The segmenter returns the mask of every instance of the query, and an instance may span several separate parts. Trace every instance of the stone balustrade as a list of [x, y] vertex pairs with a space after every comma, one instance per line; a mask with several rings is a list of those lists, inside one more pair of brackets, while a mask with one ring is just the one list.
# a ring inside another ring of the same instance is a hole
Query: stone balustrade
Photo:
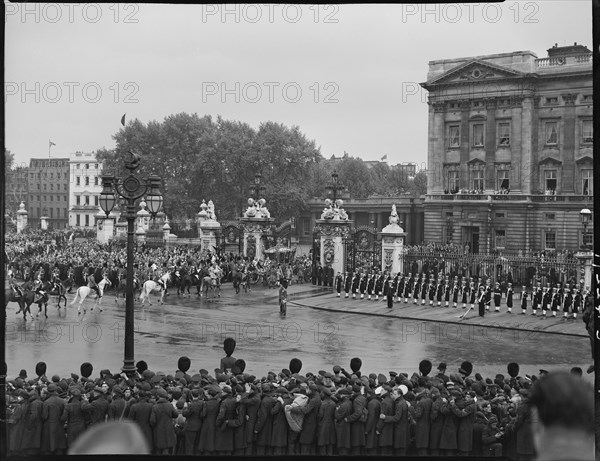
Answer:
[[566, 56], [560, 57], [544, 58], [536, 59], [535, 61], [536, 67], [542, 68], [549, 67], [561, 66], [573, 64], [581, 64], [585, 63], [592, 62], [592, 54], [583, 54], [585, 55]]

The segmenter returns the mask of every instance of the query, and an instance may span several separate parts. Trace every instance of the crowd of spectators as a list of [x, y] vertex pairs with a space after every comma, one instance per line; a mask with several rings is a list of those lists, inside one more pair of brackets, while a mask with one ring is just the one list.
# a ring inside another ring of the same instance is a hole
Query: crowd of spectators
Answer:
[[[435, 371], [430, 360], [421, 360], [416, 372], [363, 373], [360, 358], [351, 359], [349, 372], [338, 364], [327, 370], [303, 372], [301, 359], [293, 358], [287, 368], [258, 377], [247, 372], [245, 360], [232, 357], [235, 341], [229, 338], [225, 340], [226, 355], [213, 374], [204, 369], [194, 372], [189, 357], [181, 357], [174, 372], [151, 371], [145, 361], [137, 362], [135, 373], [128, 375], [103, 370], [95, 374], [91, 362], [82, 364], [78, 373], [65, 377], [50, 374], [43, 362], [37, 364], [32, 379], [25, 369], [8, 381], [7, 394], [9, 405], [9, 451], [14, 455], [61, 454], [76, 448], [80, 452], [97, 453], [100, 438], [91, 436], [91, 430], [103, 430], [102, 423], [128, 421], [135, 427], [126, 443], [119, 448], [124, 452], [197, 455], [266, 455], [305, 454], [339, 455], [504, 456], [520, 460], [532, 460], [536, 455], [536, 422], [559, 425], [561, 416], [546, 407], [548, 401], [555, 401], [564, 418], [563, 435], [570, 439], [557, 444], [563, 451], [577, 440], [576, 459], [593, 459], [594, 416], [592, 390], [581, 378], [581, 369], [573, 368], [569, 374], [541, 371], [539, 376], [520, 376], [518, 363], [508, 363], [506, 374], [484, 377], [466, 360], [455, 370], [448, 370], [445, 363], [440, 363]], [[555, 394], [547, 385], [549, 378], [558, 379], [561, 384]], [[558, 430], [549, 442], [556, 446], [562, 433]], [[591, 435], [591, 444], [581, 443]], [[85, 440], [84, 448], [78, 440]]]

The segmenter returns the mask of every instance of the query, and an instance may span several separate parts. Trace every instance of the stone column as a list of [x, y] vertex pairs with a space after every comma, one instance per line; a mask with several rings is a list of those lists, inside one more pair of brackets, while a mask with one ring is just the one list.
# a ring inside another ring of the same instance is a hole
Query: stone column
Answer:
[[113, 238], [114, 234], [114, 224], [115, 216], [111, 213], [108, 217], [103, 213], [99, 213], [95, 215], [97, 235], [97, 241], [102, 244], [106, 244]]
[[379, 234], [382, 240], [382, 262], [381, 271], [388, 271], [393, 274], [401, 272], [404, 273], [404, 263], [403, 259], [406, 234], [403, 229], [399, 224], [399, 218], [394, 204], [389, 219], [389, 225], [383, 228]]
[[579, 281], [580, 285], [583, 285], [583, 288], [587, 290], [591, 290], [592, 286], [592, 272], [593, 274], [592, 266], [593, 252], [589, 251], [580, 251], [575, 254], [580, 263], [580, 274]]
[[168, 222], [168, 218], [165, 214], [165, 222], [163, 226], [162, 225], [163, 236], [163, 240], [166, 242], [164, 243], [168, 243], [169, 239], [170, 231], [171, 228]]
[[136, 233], [136, 239], [138, 244], [140, 245], [145, 243], [146, 239], [146, 232], [143, 227], [138, 227]]
[[137, 213], [137, 225], [138, 229], [141, 228], [145, 231], [148, 231], [149, 229], [150, 213], [146, 209], [146, 203], [143, 199], [139, 205], [141, 209]]
[[334, 274], [346, 272], [346, 266], [344, 246], [344, 239], [349, 237], [352, 221], [348, 220], [324, 219], [320, 219], [316, 221], [316, 227], [320, 233], [320, 262], [323, 269], [329, 265], [333, 268]]
[[212, 252], [214, 252], [214, 249], [219, 247], [219, 244], [217, 236], [222, 226], [216, 221], [216, 217], [214, 214], [214, 206], [211, 200], [208, 206], [203, 199], [201, 206], [201, 210], [197, 215], [198, 232], [201, 243], [201, 249]]
[[26, 229], [27, 225], [28, 217], [28, 213], [25, 209], [25, 206], [23, 202], [19, 205], [19, 209], [17, 212], [17, 233], [21, 233], [22, 232]]

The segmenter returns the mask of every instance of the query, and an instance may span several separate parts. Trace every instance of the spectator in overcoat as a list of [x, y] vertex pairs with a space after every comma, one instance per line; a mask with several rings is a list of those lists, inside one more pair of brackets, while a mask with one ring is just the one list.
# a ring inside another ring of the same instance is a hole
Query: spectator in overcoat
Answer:
[[317, 386], [313, 383], [311, 383], [306, 390], [309, 400], [307, 405], [303, 407], [293, 407], [291, 411], [293, 413], [299, 412], [304, 415], [302, 431], [301, 432], [298, 440], [300, 445], [300, 454], [305, 455], [312, 455], [316, 454], [315, 445], [316, 447], [317, 422], [318, 414], [321, 401]]
[[123, 390], [119, 385], [115, 385], [112, 390], [112, 399], [108, 407], [107, 416], [107, 420], [112, 421], [117, 421], [123, 419], [126, 407], [126, 403], [123, 397]]
[[455, 398], [460, 396], [460, 391], [456, 390], [455, 391], [451, 391], [450, 396], [442, 398], [441, 412], [444, 417], [444, 421], [440, 441], [440, 447], [441, 453], [446, 456], [454, 456], [458, 447], [457, 442], [458, 415], [461, 411], [456, 407]]
[[432, 406], [431, 404], [430, 419], [429, 448], [431, 456], [439, 456], [440, 441], [444, 422], [444, 416], [441, 411], [442, 405], [443, 404], [440, 392], [438, 388], [433, 387], [431, 390]]
[[155, 454], [172, 454], [176, 443], [176, 438], [174, 430], [173, 419], [178, 417], [178, 413], [170, 402], [167, 401], [168, 396], [167, 391], [160, 387], [157, 392], [157, 400], [152, 409], [152, 413], [150, 418], [150, 422], [153, 427], [154, 443]]
[[473, 427], [475, 420], [475, 414], [477, 409], [474, 394], [472, 391], [468, 391], [464, 398], [464, 404], [458, 416], [459, 418], [459, 423], [457, 431], [457, 441], [459, 453], [459, 456], [470, 456], [473, 449]]
[[189, 456], [197, 454], [197, 445], [203, 418], [206, 416], [206, 406], [204, 401], [200, 399], [200, 389], [193, 389], [191, 393], [192, 400], [188, 403], [187, 407], [183, 409], [182, 415], [186, 418], [186, 423], [184, 429], [185, 454]]
[[245, 427], [246, 443], [245, 455], [250, 456], [255, 455], [255, 440], [256, 436], [254, 430], [258, 415], [258, 411], [261, 401], [261, 397], [255, 385], [250, 383], [246, 383], [245, 386], [246, 391], [240, 402], [245, 405], [246, 417]]
[[234, 449], [233, 438], [233, 427], [227, 423], [231, 420], [235, 419], [236, 402], [232, 394], [232, 390], [230, 386], [226, 385], [222, 389], [223, 393], [221, 397], [218, 414], [216, 419], [215, 442], [215, 451], [217, 451], [219, 455], [231, 455]]
[[66, 423], [67, 431], [67, 446], [71, 447], [78, 436], [86, 430], [84, 411], [82, 407], [81, 391], [78, 387], [74, 387], [69, 391], [71, 395], [71, 399], [65, 406], [61, 418], [61, 422]]
[[406, 401], [404, 397], [408, 392], [408, 388], [404, 385], [401, 385], [393, 390], [391, 395], [394, 400], [394, 415], [385, 417], [385, 421], [393, 423], [394, 435], [394, 451], [396, 456], [406, 456], [410, 445], [409, 407], [410, 403]]
[[211, 385], [205, 390], [206, 404], [206, 415], [202, 423], [198, 445], [198, 450], [201, 455], [211, 456], [214, 455], [215, 449], [216, 420], [219, 409], [219, 401], [217, 396], [221, 393], [218, 388]]
[[62, 416], [65, 404], [64, 400], [57, 396], [58, 388], [56, 384], [52, 383], [47, 386], [48, 398], [43, 402], [42, 411], [42, 418], [43, 422], [42, 435], [42, 452], [53, 454], [62, 454], [66, 448], [66, 439], [63, 425], [60, 420]]
[[378, 440], [376, 432], [376, 425], [379, 420], [379, 416], [381, 413], [381, 404], [379, 399], [375, 395], [374, 391], [369, 387], [365, 387], [367, 394], [367, 419], [365, 425], [365, 448], [367, 456], [376, 456], [378, 453]]
[[246, 404], [242, 400], [242, 396], [244, 392], [244, 388], [238, 383], [235, 388], [235, 400], [236, 404], [235, 409], [235, 418], [231, 420], [228, 420], [228, 425], [233, 428], [233, 452], [234, 456], [243, 456], [247, 447], [246, 436], [246, 430], [245, 426], [246, 420]]
[[137, 402], [131, 405], [128, 417], [130, 420], [135, 422], [141, 430], [146, 440], [148, 447], [153, 447], [153, 432], [152, 427], [150, 424], [150, 417], [152, 412], [153, 404], [149, 402], [149, 396], [148, 394], [150, 387], [148, 383], [143, 383], [145, 384], [139, 392]]
[[379, 419], [376, 426], [376, 433], [378, 437], [378, 446], [380, 449], [380, 455], [392, 455], [394, 443], [394, 428], [392, 423], [392, 419], [395, 415], [395, 407], [394, 400], [390, 394], [391, 388], [387, 385], [383, 385], [376, 389], [375, 393], [380, 395], [381, 401]]
[[13, 414], [12, 418], [14, 425], [10, 433], [9, 440], [9, 447], [11, 454], [24, 454], [27, 441], [25, 437], [27, 428], [29, 421], [29, 412], [30, 410], [29, 395], [27, 391], [23, 389], [19, 389], [17, 393], [18, 405]]
[[91, 393], [91, 399], [86, 393], [83, 400], [82, 409], [89, 415], [89, 426], [102, 422], [105, 422], [107, 413], [108, 411], [109, 403], [106, 397], [105, 389], [101, 387], [96, 386]]
[[367, 414], [367, 400], [365, 396], [363, 387], [358, 384], [354, 384], [352, 389], [353, 393], [351, 400], [353, 404], [353, 409], [352, 414], [346, 417], [346, 421], [350, 423], [351, 427], [351, 455], [362, 455], [366, 444], [365, 433], [365, 425]]
[[353, 404], [350, 399], [351, 391], [346, 388], [342, 388], [337, 392], [336, 397], [338, 399], [334, 416], [335, 420], [336, 444], [338, 450], [338, 454], [343, 456], [350, 454], [351, 444], [351, 426], [346, 418], [352, 414], [353, 408]]
[[284, 386], [279, 386], [274, 393], [275, 403], [271, 409], [272, 423], [272, 431], [270, 445], [272, 453], [266, 453], [277, 456], [285, 455], [288, 443], [288, 426], [286, 414], [284, 409], [286, 405], [290, 404], [293, 400]]
[[263, 383], [261, 386], [262, 396], [260, 405], [258, 411], [257, 420], [254, 428], [254, 432], [256, 435], [256, 455], [263, 456], [269, 453], [269, 449], [272, 437], [272, 422], [273, 420], [271, 411], [276, 402], [275, 398], [272, 395], [271, 385], [267, 383]]
[[336, 403], [331, 398], [331, 392], [329, 388], [325, 387], [321, 390], [321, 398], [322, 400], [318, 410], [317, 443], [320, 455], [333, 455], [333, 450], [336, 443], [336, 436], [334, 424], [335, 410]]
[[37, 390], [33, 389], [29, 394], [29, 398], [30, 406], [28, 428], [24, 442], [28, 454], [39, 454], [42, 446], [43, 412], [43, 403]]

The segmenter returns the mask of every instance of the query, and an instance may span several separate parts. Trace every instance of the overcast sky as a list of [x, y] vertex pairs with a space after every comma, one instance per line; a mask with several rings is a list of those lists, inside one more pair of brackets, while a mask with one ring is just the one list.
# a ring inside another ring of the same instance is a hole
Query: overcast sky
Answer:
[[147, 122], [181, 112], [207, 114], [246, 122], [255, 127], [268, 120], [299, 126], [309, 139], [314, 139], [324, 157], [344, 153], [374, 161], [387, 154], [389, 164], [427, 161], [427, 92], [416, 90], [418, 83], [426, 81], [429, 61], [531, 49], [541, 58], [551, 46], [580, 43], [592, 48], [591, 1], [548, 1], [508, 2], [503, 4], [286, 6], [266, 5], [220, 5], [78, 4], [11, 4], [6, 6], [5, 39], [6, 146], [21, 164], [33, 157], [48, 157], [49, 140], [53, 141], [52, 158], [115, 145], [111, 136], [119, 130], [121, 115]]

